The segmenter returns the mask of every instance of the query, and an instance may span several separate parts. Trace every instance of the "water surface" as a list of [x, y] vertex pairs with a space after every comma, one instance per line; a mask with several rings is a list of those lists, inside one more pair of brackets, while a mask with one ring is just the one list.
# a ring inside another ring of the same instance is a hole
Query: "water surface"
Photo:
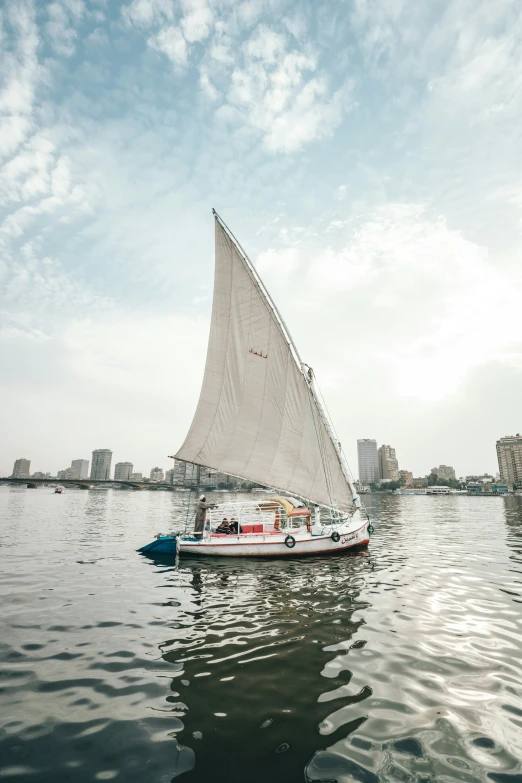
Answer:
[[69, 490], [61, 496], [46, 488], [36, 490], [2, 487], [0, 491], [0, 781], [52, 783], [113, 780], [128, 783], [210, 780], [261, 783], [381, 781], [491, 781], [522, 782], [522, 498], [371, 496], [368, 503], [375, 528], [369, 549], [352, 555], [269, 561], [181, 558], [180, 564], [143, 558], [133, 551], [156, 534], [185, 524], [187, 495], [182, 493]]

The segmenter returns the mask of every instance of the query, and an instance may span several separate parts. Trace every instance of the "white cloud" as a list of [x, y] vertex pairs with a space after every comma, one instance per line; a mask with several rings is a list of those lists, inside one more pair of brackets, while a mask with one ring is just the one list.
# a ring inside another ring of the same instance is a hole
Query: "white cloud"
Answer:
[[28, 117], [19, 115], [12, 115], [7, 117], [3, 117], [0, 126], [0, 156], [6, 156], [15, 151], [27, 136], [31, 127], [31, 122]]
[[256, 261], [256, 266], [262, 278], [265, 274], [268, 276], [273, 276], [277, 275], [286, 277], [295, 272], [298, 266], [298, 262], [299, 254], [297, 248], [287, 248], [278, 251], [272, 248], [259, 254]]
[[32, 136], [15, 156], [0, 170], [0, 204], [8, 209], [0, 225], [0, 244], [7, 254], [9, 241], [22, 236], [25, 230], [40, 216], [48, 215], [66, 210], [69, 217], [75, 212], [84, 212], [90, 208], [86, 193], [80, 186], [72, 182], [71, 162], [66, 155], [60, 155], [55, 144], [49, 137], [48, 133], [43, 131]]
[[219, 96], [219, 92], [215, 87], [210, 80], [207, 69], [202, 67], [200, 71], [200, 85], [202, 89], [211, 100], [215, 101]]
[[148, 45], [157, 51], [164, 53], [175, 66], [184, 66], [187, 62], [187, 46], [184, 38], [178, 27], [171, 26], [162, 29], [159, 33], [148, 40]]
[[172, 21], [174, 17], [174, 5], [172, 0], [133, 0], [128, 6], [124, 7], [122, 12], [126, 21], [138, 27], [146, 28], [163, 23], [166, 21]]
[[37, 53], [39, 43], [38, 30], [36, 25], [34, 8], [28, 3], [10, 7], [6, 16], [12, 28], [14, 41], [11, 48], [5, 47], [0, 60], [0, 156], [10, 156], [27, 137], [33, 126], [33, 112], [36, 90], [44, 75], [44, 69], [38, 64]]
[[284, 39], [280, 36], [272, 37], [264, 30], [245, 47], [247, 55], [244, 67], [235, 69], [232, 74], [232, 81], [228, 96], [229, 104], [240, 110], [244, 120], [254, 129], [262, 133], [265, 147], [270, 151], [290, 153], [299, 149], [309, 142], [329, 136], [351, 106], [350, 101], [351, 84], [347, 83], [335, 92], [330, 92], [326, 79], [313, 75], [317, 68], [317, 61], [313, 55], [299, 52], [284, 52]]
[[[293, 153], [312, 141], [329, 137], [341, 120], [355, 105], [351, 98], [354, 85], [353, 80], [346, 80], [334, 90], [318, 66], [318, 54], [308, 45], [301, 46], [295, 40], [290, 44], [287, 28], [296, 34], [297, 28], [288, 18], [281, 32], [261, 22], [245, 42], [240, 40], [237, 24], [238, 15], [251, 21], [262, 11], [263, 3], [245, 3], [227, 13], [226, 7], [218, 4], [213, 9], [206, 0], [182, 0], [180, 7], [182, 14], [176, 25], [164, 26], [167, 18], [173, 22], [174, 8], [163, 0], [134, 0], [123, 12], [127, 20], [139, 27], [157, 28], [148, 41], [150, 47], [167, 55], [174, 65], [181, 66], [189, 63], [198, 67], [200, 88], [214, 102], [223, 94], [226, 102], [216, 107], [217, 118], [232, 128], [236, 142], [247, 137], [261, 136], [265, 149], [271, 152]], [[203, 48], [193, 45], [209, 38], [211, 42]]]
[[391, 204], [378, 210], [373, 217], [352, 231], [348, 244], [341, 250], [327, 249], [309, 266], [310, 285], [331, 297], [349, 295], [352, 302], [371, 297], [372, 308], [379, 310], [379, 317], [371, 332], [365, 335], [365, 317], [357, 330], [359, 345], [372, 354], [379, 353], [379, 340], [382, 345], [381, 361], [390, 361], [389, 377], [394, 377], [399, 394], [435, 400], [454, 392], [472, 368], [491, 361], [522, 361], [522, 311], [517, 303], [522, 295], [522, 274], [513, 279], [492, 264], [485, 248], [467, 240], [458, 232], [450, 230], [443, 219], [429, 217], [423, 208], [409, 204]]
[[302, 40], [306, 35], [308, 24], [306, 17], [303, 13], [296, 12], [292, 15], [284, 18], [283, 23], [289, 32], [298, 40]]
[[366, 0], [357, 0], [352, 13], [351, 20], [369, 67], [376, 70], [382, 78], [396, 82], [399, 76], [407, 78], [414, 71], [418, 79], [424, 80], [431, 95], [429, 99], [438, 101], [434, 111], [439, 121], [447, 119], [454, 120], [454, 115], [464, 115], [467, 125], [472, 117], [488, 117], [493, 106], [498, 110], [505, 105], [520, 100], [518, 87], [521, 83], [522, 54], [520, 44], [522, 36], [522, 17], [517, 0], [503, 0], [497, 3], [480, 0], [473, 3], [461, 0], [442, 6], [435, 25], [431, 6], [424, 4], [413, 4], [404, 0], [385, 0], [377, 5]]
[[284, 52], [286, 44], [285, 37], [272, 30], [265, 25], [259, 25], [254, 34], [246, 43], [244, 47], [247, 56], [254, 58], [258, 58], [268, 63], [274, 63], [276, 59]]
[[230, 42], [225, 42], [222, 38], [218, 41], [215, 41], [210, 48], [209, 53], [210, 58], [221, 64], [232, 65], [234, 61], [234, 57], [232, 55], [230, 47]]
[[[182, 366], [186, 385], [195, 393], [199, 379], [189, 371], [195, 366], [199, 369], [203, 367], [208, 326], [203, 320], [181, 315], [156, 315], [142, 313], [138, 322], [133, 313], [120, 309], [113, 312], [107, 312], [96, 317], [71, 321], [64, 335], [64, 341], [70, 349], [75, 373], [80, 377], [122, 390], [131, 390], [137, 395], [141, 393], [171, 401], [175, 392], [175, 386], [179, 384], [179, 370]], [[176, 341], [177, 360], [171, 362], [163, 361], [165, 346], [173, 337]], [[180, 391], [179, 397], [187, 398], [187, 392]], [[189, 404], [193, 406], [196, 400], [189, 398]], [[183, 340], [176, 339], [183, 335]]]
[[186, 39], [191, 43], [198, 42], [204, 40], [208, 37], [213, 19], [213, 14], [211, 9], [205, 0], [182, 0], [184, 15], [181, 22], [181, 26]]
[[80, 20], [84, 13], [84, 5], [82, 0], [56, 0], [47, 6], [47, 11], [49, 20], [46, 26], [46, 31], [52, 45], [56, 53], [64, 57], [71, 57], [75, 51], [75, 44], [78, 34], [75, 28], [75, 24]]
[[346, 185], [342, 185], [337, 188], [336, 194], [338, 199], [341, 200], [345, 200], [347, 196], [347, 189]]
[[38, 240], [22, 243], [16, 259], [12, 259], [3, 276], [0, 300], [2, 315], [0, 325], [5, 329], [11, 329], [30, 334], [37, 332], [42, 335], [53, 329], [52, 323], [60, 323], [59, 329], [69, 319], [93, 310], [100, 312], [110, 309], [113, 305], [107, 297], [99, 296], [87, 286], [84, 282], [65, 270], [58, 260], [41, 255]]
[[246, 0], [239, 4], [236, 9], [237, 16], [241, 25], [246, 28], [253, 26], [262, 14], [264, 5], [263, 0]]

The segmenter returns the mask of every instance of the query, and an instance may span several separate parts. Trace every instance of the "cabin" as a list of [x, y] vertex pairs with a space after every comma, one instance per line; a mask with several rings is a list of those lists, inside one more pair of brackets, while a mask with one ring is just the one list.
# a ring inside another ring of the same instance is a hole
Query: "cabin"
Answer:
[[[207, 524], [210, 528], [211, 538], [225, 537], [230, 534], [216, 532], [225, 519], [229, 523], [234, 519], [238, 524], [238, 534], [263, 535], [279, 534], [283, 531], [289, 533], [303, 531], [311, 532], [312, 527], [311, 510], [299, 501], [293, 498], [281, 497], [271, 497], [258, 502], [249, 502], [239, 503], [233, 502], [220, 504], [219, 509], [212, 509], [208, 511]], [[319, 509], [315, 513], [314, 522], [319, 523]]]

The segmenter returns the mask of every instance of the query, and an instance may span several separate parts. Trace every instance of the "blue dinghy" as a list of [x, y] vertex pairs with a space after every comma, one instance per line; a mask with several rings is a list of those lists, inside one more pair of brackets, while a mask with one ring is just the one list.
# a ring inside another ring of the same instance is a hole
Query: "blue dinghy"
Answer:
[[157, 536], [154, 541], [138, 549], [137, 552], [148, 554], [167, 554], [176, 555], [179, 550], [179, 542], [177, 534], [171, 534], [161, 535], [163, 534]]

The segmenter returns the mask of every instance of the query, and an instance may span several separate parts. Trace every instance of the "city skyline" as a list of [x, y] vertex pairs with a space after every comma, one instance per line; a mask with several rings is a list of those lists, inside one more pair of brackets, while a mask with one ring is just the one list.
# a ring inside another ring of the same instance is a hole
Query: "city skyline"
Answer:
[[[353, 478], [364, 484], [382, 480], [397, 480], [400, 473], [411, 472], [413, 476], [427, 476], [434, 473], [442, 478], [466, 477], [472, 475], [502, 475], [498, 444], [503, 441], [515, 441], [517, 445], [517, 459], [519, 464], [517, 476], [522, 476], [522, 437], [518, 435], [496, 439], [496, 463], [493, 471], [485, 469], [457, 471], [453, 467], [442, 464], [437, 467], [422, 471], [411, 470], [409, 465], [405, 468], [398, 461], [395, 448], [385, 444], [379, 447], [376, 439], [358, 439], [358, 454], [357, 461], [351, 471]], [[359, 450], [359, 444], [371, 445], [373, 462], [373, 478], [361, 480], [361, 464]], [[89, 466], [89, 460], [83, 459], [70, 460], [70, 468], [52, 471], [45, 468], [32, 471], [51, 475], [56, 477], [60, 474], [64, 474], [66, 470], [75, 469], [79, 478], [87, 478], [86, 472]], [[122, 478], [116, 475], [116, 469], [122, 466], [131, 479], [132, 473], [137, 474], [135, 464], [127, 460], [118, 460], [111, 471], [113, 452], [109, 449], [95, 449], [90, 453], [103, 452], [110, 455], [109, 462], [109, 473], [111, 478]], [[157, 466], [138, 472], [147, 479], [155, 471], [161, 471], [165, 479], [172, 470], [176, 471], [182, 462], [176, 459], [174, 469], [169, 464], [165, 467]], [[26, 463], [30, 466], [33, 459], [17, 458], [11, 462], [12, 467], [6, 472], [0, 471], [0, 476], [7, 477], [13, 475], [17, 463]], [[451, 472], [445, 473], [446, 467]], [[393, 476], [386, 471], [393, 471]], [[91, 468], [90, 477], [93, 477]], [[23, 466], [18, 469], [24, 470]]]
[[[376, 439], [358, 439], [359, 463], [359, 476], [354, 478], [359, 491], [366, 492], [369, 486], [394, 489], [398, 487], [409, 488], [413, 491], [436, 484], [441, 489], [455, 487], [455, 483], [466, 486], [473, 494], [502, 494], [522, 487], [522, 437], [518, 433], [514, 436], [499, 438], [497, 445], [499, 471], [496, 475], [501, 484], [495, 484], [495, 477], [489, 473], [457, 476], [454, 467], [443, 464], [433, 467], [428, 475], [415, 477], [411, 471], [400, 469], [394, 447], [385, 444], [377, 449]], [[162, 468], [155, 466], [150, 471], [150, 476], [143, 476], [142, 472], [135, 472], [133, 462], [116, 462], [113, 478], [110, 474], [111, 451], [107, 449], [96, 449], [92, 454], [94, 468], [88, 480], [123, 482], [138, 482], [146, 484], [165, 484], [188, 487], [198, 484], [208, 487], [240, 487], [242, 482], [250, 484], [249, 480], [208, 467], [199, 466], [174, 457], [173, 467], [164, 472]], [[30, 472], [30, 460], [18, 457], [13, 466], [12, 478], [71, 481], [84, 479], [88, 465], [88, 460], [73, 460], [69, 468], [58, 471], [57, 476], [40, 471]], [[93, 478], [94, 473], [100, 474]]]

